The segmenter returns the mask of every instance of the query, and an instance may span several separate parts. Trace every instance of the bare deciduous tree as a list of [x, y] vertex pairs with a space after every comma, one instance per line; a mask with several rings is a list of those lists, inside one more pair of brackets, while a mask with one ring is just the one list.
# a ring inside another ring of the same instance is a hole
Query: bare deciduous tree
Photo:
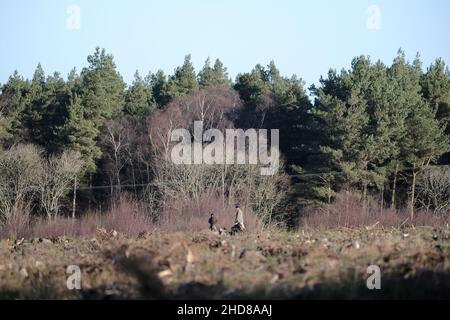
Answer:
[[[173, 207], [177, 200], [192, 200], [200, 202], [206, 194], [222, 197], [223, 207], [228, 207], [235, 202], [239, 202], [244, 206], [250, 208], [266, 223], [271, 223], [274, 210], [285, 197], [287, 182], [286, 176], [280, 173], [270, 176], [260, 176], [260, 165], [244, 164], [214, 164], [176, 165], [172, 163], [170, 158], [171, 148], [176, 144], [170, 140], [171, 133], [173, 129], [183, 128], [193, 132], [194, 121], [203, 121], [203, 131], [213, 128], [223, 131], [228, 128], [234, 128], [232, 117], [243, 106], [236, 91], [229, 88], [219, 86], [217, 87], [208, 87], [189, 96], [177, 99], [170, 103], [165, 110], [153, 116], [148, 123], [149, 140], [151, 141], [152, 158], [151, 165], [153, 172], [155, 188], [151, 191], [160, 197], [161, 206]], [[201, 207], [199, 202], [197, 207]]]
[[59, 214], [60, 208], [62, 204], [61, 199], [68, 194], [71, 188], [70, 187], [75, 181], [82, 171], [84, 163], [79, 152], [71, 151], [64, 151], [60, 156], [50, 156], [47, 160], [43, 160], [43, 172], [41, 181], [39, 184], [40, 202], [42, 207], [45, 211], [48, 219], [56, 218]]
[[420, 206], [428, 211], [432, 210], [434, 214], [447, 214], [450, 210], [450, 170], [447, 166], [442, 168], [428, 168], [421, 172], [417, 181], [417, 201]]
[[16, 145], [1, 154], [0, 159], [0, 221], [5, 224], [16, 215], [21, 214], [28, 214], [31, 205], [36, 196], [43, 173], [43, 169], [41, 159], [41, 150], [32, 145]]
[[104, 155], [108, 162], [107, 166], [109, 173], [110, 182], [111, 186], [115, 184], [118, 186], [118, 191], [120, 191], [121, 185], [121, 173], [126, 164], [129, 162], [129, 154], [128, 150], [129, 146], [129, 135], [130, 125], [128, 121], [124, 119], [117, 121], [108, 121], [105, 126], [106, 130], [104, 141], [106, 151]]

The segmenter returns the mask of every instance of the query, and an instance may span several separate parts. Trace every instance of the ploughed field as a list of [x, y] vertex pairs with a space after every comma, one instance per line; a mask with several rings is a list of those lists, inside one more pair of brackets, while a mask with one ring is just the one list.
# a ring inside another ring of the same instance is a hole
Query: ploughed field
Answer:
[[[208, 231], [196, 233], [145, 233], [132, 237], [115, 232], [101, 229], [92, 237], [17, 240], [5, 239], [0, 241], [0, 299], [131, 299], [135, 298], [154, 299], [248, 299], [327, 299], [331, 298], [354, 299], [427, 298], [450, 298], [450, 229], [448, 225], [438, 228], [424, 227], [384, 228], [378, 227], [354, 229], [310, 230], [295, 232], [268, 231], [257, 233], [246, 233], [234, 236], [213, 234]], [[380, 271], [380, 289], [367, 289], [368, 277], [371, 287], [376, 286], [376, 271], [373, 265], [378, 266]], [[76, 288], [79, 267], [81, 288]]]

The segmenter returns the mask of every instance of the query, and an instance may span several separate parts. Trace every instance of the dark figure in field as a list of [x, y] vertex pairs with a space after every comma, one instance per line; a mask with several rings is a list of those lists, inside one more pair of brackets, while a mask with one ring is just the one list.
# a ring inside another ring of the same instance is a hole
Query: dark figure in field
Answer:
[[216, 217], [215, 217], [213, 213], [212, 212], [208, 221], [210, 228], [210, 230], [214, 232], [218, 232], [217, 226], [216, 225], [218, 221]]
[[231, 234], [235, 234], [235, 233], [244, 231], [245, 230], [243, 214], [242, 210], [240, 208], [239, 204], [236, 204], [235, 220], [233, 225], [231, 228]]

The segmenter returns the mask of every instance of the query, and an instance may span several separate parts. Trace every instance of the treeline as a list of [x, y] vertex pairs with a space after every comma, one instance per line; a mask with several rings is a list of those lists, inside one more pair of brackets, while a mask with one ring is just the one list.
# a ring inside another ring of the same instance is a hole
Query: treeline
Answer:
[[[239, 74], [232, 82], [225, 67], [218, 58], [213, 64], [209, 59], [197, 74], [188, 55], [171, 76], [161, 70], [143, 77], [137, 71], [133, 83], [127, 86], [116, 68], [112, 55], [99, 48], [87, 58], [88, 65], [79, 74], [74, 68], [64, 80], [58, 72], [47, 76], [39, 64], [31, 80], [25, 79], [16, 72], [0, 87], [0, 177], [10, 187], [0, 189], [0, 198], [12, 198], [18, 201], [40, 187], [25, 188], [18, 200], [16, 192], [18, 181], [7, 160], [15, 158], [14, 153], [33, 145], [37, 147], [41, 163], [66, 158], [65, 155], [80, 155], [83, 163], [80, 170], [62, 170], [66, 167], [54, 165], [60, 169], [64, 178], [56, 202], [43, 209], [42, 192], [26, 205], [38, 214], [46, 211], [48, 216], [86, 211], [112, 205], [114, 199], [124, 191], [135, 196], [151, 206], [152, 213], [173, 209], [174, 202], [166, 199], [176, 197], [173, 190], [182, 193], [185, 200], [204, 197], [207, 192], [219, 197], [224, 205], [233, 201], [246, 201], [256, 214], [261, 214], [266, 222], [275, 218], [291, 221], [305, 206], [330, 204], [341, 189], [359, 190], [364, 201], [369, 195], [378, 195], [383, 207], [409, 207], [412, 216], [418, 203], [437, 206], [415, 188], [422, 171], [433, 164], [447, 164], [449, 160], [450, 75], [443, 60], [438, 59], [424, 70], [418, 56], [410, 63], [401, 50], [390, 66], [361, 56], [354, 59], [349, 70], [331, 70], [318, 84], [310, 87], [310, 97], [303, 81], [296, 76], [283, 77], [272, 61], [268, 66], [257, 65], [249, 72]], [[280, 128], [280, 148], [283, 155], [284, 169], [269, 183], [249, 168], [201, 168], [208, 176], [191, 168], [175, 168], [165, 164], [168, 147], [167, 134], [172, 129], [192, 126], [194, 120], [207, 120], [207, 127]], [[47, 183], [45, 189], [51, 189], [55, 181]], [[18, 164], [15, 170], [24, 172]]]

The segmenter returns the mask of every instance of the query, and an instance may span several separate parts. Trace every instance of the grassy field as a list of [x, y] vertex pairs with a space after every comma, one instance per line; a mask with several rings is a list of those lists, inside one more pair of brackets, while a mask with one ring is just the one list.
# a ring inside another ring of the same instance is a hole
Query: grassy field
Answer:
[[[422, 228], [384, 229], [380, 227], [352, 229], [316, 230], [293, 232], [270, 231], [232, 236], [220, 236], [207, 231], [196, 233], [143, 233], [136, 237], [132, 237], [99, 228], [95, 237], [16, 240], [0, 240], [0, 299], [24, 299], [28, 298], [49, 299], [126, 299], [130, 298], [221, 299], [234, 298], [267, 299], [318, 299], [340, 298], [345, 299], [450, 298], [450, 229], [447, 225], [440, 228]], [[67, 290], [66, 279], [71, 275], [65, 272], [68, 265], [78, 265], [81, 271], [81, 290]], [[368, 265], [378, 265], [381, 270], [381, 290], [369, 290], [366, 285]]]

